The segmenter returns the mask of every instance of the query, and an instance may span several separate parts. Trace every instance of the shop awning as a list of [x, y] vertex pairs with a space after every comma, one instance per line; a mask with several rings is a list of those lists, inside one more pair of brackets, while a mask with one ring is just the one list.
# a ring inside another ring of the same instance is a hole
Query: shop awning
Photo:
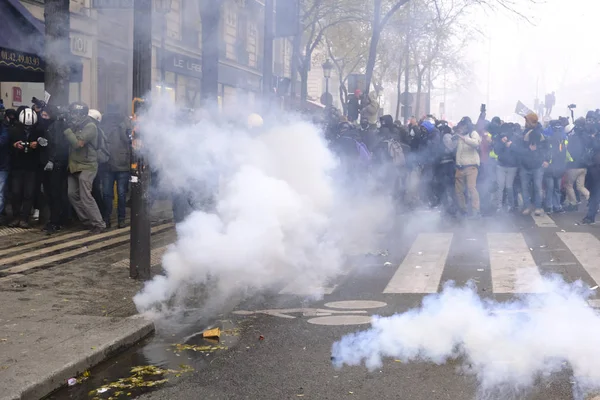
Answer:
[[[0, 5], [0, 25], [2, 29], [0, 35], [0, 82], [44, 82], [44, 70], [45, 64], [43, 56], [45, 36], [43, 23], [35, 18], [18, 0], [1, 0]], [[82, 82], [82, 64], [78, 58], [70, 54], [67, 56], [71, 71], [70, 82]]]

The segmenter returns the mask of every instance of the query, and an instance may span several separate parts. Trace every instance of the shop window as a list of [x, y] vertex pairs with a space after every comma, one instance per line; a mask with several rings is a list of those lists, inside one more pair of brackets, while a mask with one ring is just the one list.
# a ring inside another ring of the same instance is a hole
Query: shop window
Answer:
[[112, 104], [118, 108], [120, 112], [126, 113], [129, 109], [129, 100], [128, 69], [125, 64], [117, 62], [109, 62], [99, 57], [97, 62], [98, 74], [97, 90], [98, 94], [98, 109], [104, 114], [107, 110], [108, 106]]

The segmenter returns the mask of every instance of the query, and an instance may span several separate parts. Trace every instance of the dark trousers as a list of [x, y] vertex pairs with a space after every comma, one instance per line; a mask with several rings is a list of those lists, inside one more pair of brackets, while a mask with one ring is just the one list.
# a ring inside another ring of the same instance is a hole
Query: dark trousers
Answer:
[[444, 208], [444, 211], [450, 214], [456, 214], [455, 187], [455, 162], [448, 162], [437, 165], [435, 174], [438, 181], [437, 188], [438, 193], [437, 196], [441, 202]]
[[12, 172], [12, 208], [13, 218], [28, 222], [29, 218], [32, 209], [36, 186], [36, 170], [16, 170]]
[[107, 171], [102, 173], [102, 181], [104, 205], [102, 214], [105, 221], [108, 225], [112, 214], [114, 197], [114, 184], [117, 183], [117, 214], [119, 222], [124, 222], [126, 215], [126, 199], [128, 188], [128, 184], [130, 175], [130, 171]]
[[600, 205], [600, 166], [594, 166], [589, 168], [586, 177], [589, 177], [591, 190], [591, 195], [589, 200], [589, 204], [587, 213], [586, 217], [594, 222]]
[[49, 223], [56, 226], [61, 226], [65, 224], [67, 220], [69, 211], [68, 188], [67, 180], [68, 174], [67, 167], [55, 165], [53, 171], [44, 171], [43, 180], [43, 187], [50, 213]]

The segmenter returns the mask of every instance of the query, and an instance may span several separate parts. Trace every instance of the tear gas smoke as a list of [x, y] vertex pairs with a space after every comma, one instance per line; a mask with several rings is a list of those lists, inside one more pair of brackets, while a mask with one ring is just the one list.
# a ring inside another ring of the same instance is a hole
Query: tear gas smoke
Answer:
[[[134, 299], [139, 310], [158, 312], [157, 316], [172, 315], [187, 308], [206, 307], [196, 296], [204, 292], [204, 300], [210, 297], [214, 305], [232, 296], [270, 288], [277, 284], [294, 282], [300, 287], [313, 287], [339, 273], [344, 265], [344, 256], [358, 244], [368, 244], [383, 221], [389, 220], [390, 202], [374, 196], [346, 196], [345, 191], [336, 187], [336, 180], [332, 178], [337, 162], [316, 126], [290, 116], [289, 121], [274, 123], [257, 132], [205, 115], [196, 123], [166, 116], [179, 115], [167, 103], [158, 103], [149, 110], [142, 127], [150, 164], [160, 172], [160, 187], [170, 193], [183, 193], [194, 198], [196, 209], [177, 227], [178, 239], [167, 251], [162, 262], [165, 274], [152, 279]], [[238, 119], [245, 122], [246, 114]]]
[[504, 303], [481, 299], [472, 285], [460, 288], [448, 283], [441, 293], [425, 297], [420, 308], [389, 317], [374, 317], [369, 330], [347, 335], [333, 345], [331, 358], [336, 366], [364, 364], [370, 370], [381, 367], [384, 357], [392, 357], [407, 361], [423, 361], [441, 364], [454, 359], [462, 360], [466, 371], [475, 375], [480, 383], [480, 398], [500, 392], [500, 398], [511, 398], [517, 392], [531, 388], [537, 379], [570, 367], [579, 388], [596, 388], [600, 386], [600, 316], [586, 302], [592, 291], [582, 283], [566, 284], [559, 276], [545, 277], [535, 284], [543, 295], [524, 295], [515, 301]]

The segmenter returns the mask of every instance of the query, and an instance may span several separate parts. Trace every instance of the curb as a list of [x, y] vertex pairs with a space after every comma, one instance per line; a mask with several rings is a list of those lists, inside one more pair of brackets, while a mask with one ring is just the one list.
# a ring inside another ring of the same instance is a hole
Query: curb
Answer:
[[140, 315], [137, 315], [123, 319], [128, 322], [134, 322], [134, 326], [129, 326], [122, 332], [121, 336], [105, 344], [99, 346], [93, 350], [90, 349], [77, 354], [76, 359], [51, 372], [45, 376], [41, 376], [36, 382], [32, 382], [27, 386], [22, 388], [20, 394], [14, 393], [2, 399], [20, 400], [39, 399], [45, 397], [66, 384], [69, 378], [78, 376], [84, 371], [95, 366], [137, 343], [154, 332], [154, 324], [146, 320]]

